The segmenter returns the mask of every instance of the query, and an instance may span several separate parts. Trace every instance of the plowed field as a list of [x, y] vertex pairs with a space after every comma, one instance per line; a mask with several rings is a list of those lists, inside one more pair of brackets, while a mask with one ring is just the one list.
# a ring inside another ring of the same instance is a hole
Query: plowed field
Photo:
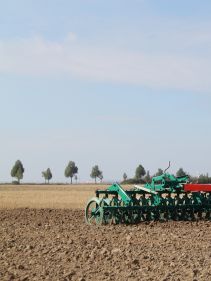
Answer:
[[211, 280], [211, 222], [176, 222], [143, 224], [132, 226], [110, 226], [92, 227], [85, 225], [82, 210], [66, 209], [33, 209], [24, 208], [20, 209], [0, 209], [0, 280], [20, 280], [24, 281], [39, 280], [63, 281], [74, 280], [157, 280], [182, 280], [187, 281], [202, 280], [207, 281]]

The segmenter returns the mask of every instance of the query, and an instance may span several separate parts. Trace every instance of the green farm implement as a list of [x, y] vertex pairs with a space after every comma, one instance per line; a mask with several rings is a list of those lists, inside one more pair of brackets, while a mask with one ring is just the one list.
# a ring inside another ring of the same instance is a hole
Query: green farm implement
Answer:
[[211, 184], [191, 184], [188, 176], [178, 177], [165, 172], [160, 176], [153, 177], [151, 183], [147, 183], [142, 186], [135, 185], [131, 190], [125, 190], [116, 182], [105, 190], [96, 190], [96, 197], [92, 198], [88, 203], [85, 210], [85, 219], [88, 224], [118, 224], [122, 223], [127, 224], [134, 224], [146, 221], [151, 221], [186, 220], [211, 219]]

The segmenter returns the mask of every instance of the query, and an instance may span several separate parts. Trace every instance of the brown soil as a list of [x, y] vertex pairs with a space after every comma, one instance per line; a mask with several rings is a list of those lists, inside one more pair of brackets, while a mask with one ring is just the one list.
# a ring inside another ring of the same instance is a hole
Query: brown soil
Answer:
[[24, 281], [39, 280], [63, 281], [74, 280], [163, 280], [188, 280], [211, 280], [211, 222], [193, 222], [143, 223], [136, 226], [104, 226], [96, 227], [88, 226], [84, 223], [83, 212], [79, 210], [21, 209], [13, 210], [0, 210], [0, 280], [20, 280]]

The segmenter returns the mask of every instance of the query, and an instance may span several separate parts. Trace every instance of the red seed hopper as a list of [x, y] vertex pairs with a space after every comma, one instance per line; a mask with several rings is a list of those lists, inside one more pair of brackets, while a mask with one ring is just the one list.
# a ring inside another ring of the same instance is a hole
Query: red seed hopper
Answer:
[[184, 191], [187, 192], [211, 192], [211, 184], [194, 184], [188, 183], [190, 184], [185, 184], [184, 187]]

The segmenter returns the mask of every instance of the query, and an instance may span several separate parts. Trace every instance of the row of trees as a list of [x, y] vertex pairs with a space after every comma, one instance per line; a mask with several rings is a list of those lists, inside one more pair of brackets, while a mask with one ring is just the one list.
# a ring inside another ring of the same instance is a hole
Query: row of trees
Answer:
[[[14, 165], [11, 171], [11, 175], [12, 177], [17, 179], [17, 182], [15, 183], [20, 183], [20, 179], [21, 181], [23, 178], [24, 172], [25, 170], [21, 161], [19, 160], [17, 160]], [[64, 174], [66, 178], [70, 178], [71, 180], [71, 185], [74, 177], [77, 183], [78, 178], [77, 176], [78, 172], [78, 168], [75, 163], [76, 162], [70, 161], [65, 169]], [[103, 180], [103, 172], [99, 169], [98, 165], [95, 165], [92, 169], [90, 176], [92, 178], [95, 180], [95, 184], [97, 181], [97, 179]], [[50, 168], [49, 167], [46, 171], [42, 171], [42, 176], [45, 180], [45, 183], [50, 181], [51, 180], [53, 176]]]
[[[160, 167], [157, 172], [153, 175], [151, 176], [149, 171], [146, 171], [144, 167], [141, 165], [140, 165], [136, 168], [135, 175], [133, 178], [128, 178], [127, 174], [125, 172], [123, 175], [123, 183], [131, 184], [136, 183], [143, 183], [150, 182], [152, 178], [152, 177], [162, 175], [164, 172]], [[208, 184], [211, 183], [211, 176], [210, 178], [208, 174], [202, 174], [197, 177], [192, 176], [183, 170], [183, 168], [180, 168], [176, 173], [176, 177], [181, 177], [187, 175], [189, 175], [190, 179], [191, 182], [196, 183]]]
[[[140, 165], [136, 168], [135, 172], [135, 176], [132, 178], [128, 178], [127, 174], [125, 172], [123, 175], [123, 183], [133, 184], [134, 183], [143, 183], [150, 182], [152, 178], [149, 171], [146, 171], [144, 167]], [[78, 175], [78, 168], [75, 163], [74, 161], [70, 161], [65, 169], [64, 174], [66, 178], [70, 178], [72, 185], [73, 177], [77, 183], [78, 178], [77, 173]], [[23, 179], [23, 175], [25, 170], [21, 161], [17, 160], [14, 165], [11, 171], [11, 176], [17, 179], [17, 183], [20, 183], [20, 180]], [[98, 178], [102, 183], [103, 177], [103, 172], [99, 169], [98, 165], [96, 165], [92, 168], [90, 176], [95, 182], [96, 183]], [[189, 175], [191, 179], [192, 182], [205, 183], [211, 183], [211, 178], [207, 173], [206, 175], [202, 174], [198, 177], [193, 177]], [[47, 170], [42, 172], [42, 176], [45, 180], [45, 183], [50, 181], [51, 180], [53, 176], [51, 171], [49, 167]], [[182, 169], [184, 168], [180, 168], [176, 173], [176, 177], [180, 177], [188, 174]], [[152, 176], [157, 176], [162, 175], [164, 171], [163, 171], [160, 167], [157, 172]]]
[[[128, 177], [126, 173], [123, 174], [123, 182], [126, 183], [141, 183], [150, 182], [153, 176], [158, 176], [163, 174], [164, 172], [160, 167], [157, 172], [152, 176], [151, 176], [149, 171], [146, 171], [144, 167], [141, 165], [140, 165], [136, 168], [135, 175], [133, 178], [129, 178], [128, 180]], [[179, 177], [186, 175], [188, 174], [181, 168], [176, 172], [176, 176]]]

